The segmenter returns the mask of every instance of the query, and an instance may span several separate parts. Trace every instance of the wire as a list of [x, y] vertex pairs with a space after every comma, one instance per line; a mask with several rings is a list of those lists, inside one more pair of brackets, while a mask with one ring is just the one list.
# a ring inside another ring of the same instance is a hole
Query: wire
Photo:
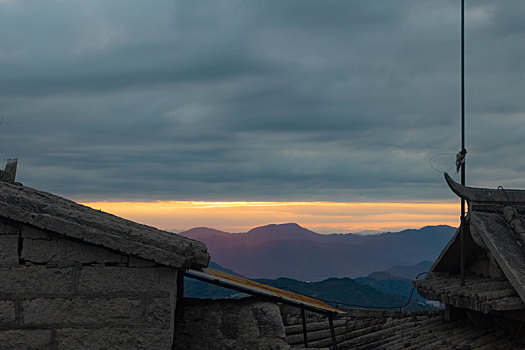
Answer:
[[[289, 291], [307, 296], [313, 298], [329, 303], [334, 304], [338, 307], [338, 305], [368, 309], [399, 309], [401, 312], [404, 307], [409, 305], [412, 299], [414, 292], [415, 288], [413, 286], [409, 297], [405, 304], [397, 306], [380, 306], [364, 305], [352, 304], [339, 301], [330, 300], [308, 295], [298, 291], [290, 288], [284, 287], [283, 289], [289, 290]], [[416, 276], [415, 281], [422, 275], [428, 272], [421, 272]]]
[[504, 186], [499, 185], [497, 189], [501, 189], [503, 192], [508, 202], [511, 202], [509, 196], [508, 197], [506, 190], [502, 187]]
[[433, 166], [432, 162], [435, 158], [446, 155], [456, 155], [456, 153], [448, 152], [444, 152], [446, 153], [441, 153], [433, 156], [430, 158], [429, 159], [429, 166], [435, 171], [441, 174], [445, 172], [449, 172], [453, 169], [455, 168], [455, 162], [453, 166], [448, 169], [443, 171]]

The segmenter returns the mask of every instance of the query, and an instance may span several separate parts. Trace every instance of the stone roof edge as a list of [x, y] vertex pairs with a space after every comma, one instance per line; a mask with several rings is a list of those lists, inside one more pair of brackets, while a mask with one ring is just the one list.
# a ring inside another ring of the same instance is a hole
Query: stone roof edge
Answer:
[[[38, 214], [29, 212], [7, 203], [0, 201], [0, 216], [29, 225], [83, 241], [122, 253], [135, 256], [164, 265], [176, 268], [203, 267], [208, 265], [209, 257], [207, 253], [197, 250], [187, 250], [185, 255], [180, 254], [157, 247], [132, 240], [87, 226], [82, 225], [46, 214]], [[194, 241], [199, 244], [204, 245], [201, 241]], [[194, 240], [186, 238], [189, 242]]]

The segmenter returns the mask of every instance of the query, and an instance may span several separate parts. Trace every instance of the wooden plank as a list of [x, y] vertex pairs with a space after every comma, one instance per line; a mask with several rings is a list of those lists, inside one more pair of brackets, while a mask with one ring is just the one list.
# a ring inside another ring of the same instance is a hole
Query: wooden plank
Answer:
[[277, 298], [284, 302], [289, 302], [299, 306], [304, 306], [313, 311], [319, 311], [323, 313], [345, 314], [346, 312], [340, 309], [331, 306], [320, 300], [299, 294], [273, 287], [265, 284], [210, 268], [204, 268], [200, 270], [188, 269], [185, 273], [187, 277], [194, 278], [210, 283], [219, 283], [226, 288], [230, 288], [234, 287], [240, 289], [245, 293]]

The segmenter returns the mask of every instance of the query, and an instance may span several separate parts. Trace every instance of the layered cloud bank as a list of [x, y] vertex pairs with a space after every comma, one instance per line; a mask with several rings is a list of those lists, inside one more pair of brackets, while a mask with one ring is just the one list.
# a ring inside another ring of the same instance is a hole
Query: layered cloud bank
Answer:
[[[31, 2], [0, 0], [0, 147], [3, 157], [20, 157], [19, 178], [24, 184], [89, 201], [116, 198], [120, 200], [292, 201], [429, 202], [452, 199], [440, 175], [430, 168], [429, 159], [438, 153], [459, 151], [459, 2], [455, 0], [299, 1], [88, 1], [59, 1]], [[486, 186], [524, 187], [525, 78], [525, 45], [525, 2], [518, 0], [495, 1], [481, 0], [466, 3], [466, 51], [468, 183]], [[433, 166], [443, 171], [454, 165], [453, 154], [438, 158]]]

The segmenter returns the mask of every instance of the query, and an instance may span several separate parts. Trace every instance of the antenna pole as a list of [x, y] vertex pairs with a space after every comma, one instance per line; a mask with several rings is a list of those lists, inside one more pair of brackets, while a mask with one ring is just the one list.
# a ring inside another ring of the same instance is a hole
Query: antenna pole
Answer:
[[[461, 151], [463, 157], [461, 165], [461, 185], [465, 187], [465, 157], [466, 153], [465, 144], [465, 82], [464, 65], [465, 61], [464, 58], [464, 0], [461, 0], [461, 144], [462, 142]], [[461, 198], [461, 223], [460, 227], [461, 265], [461, 286], [465, 286], [465, 226], [466, 222], [465, 217], [465, 199]]]

